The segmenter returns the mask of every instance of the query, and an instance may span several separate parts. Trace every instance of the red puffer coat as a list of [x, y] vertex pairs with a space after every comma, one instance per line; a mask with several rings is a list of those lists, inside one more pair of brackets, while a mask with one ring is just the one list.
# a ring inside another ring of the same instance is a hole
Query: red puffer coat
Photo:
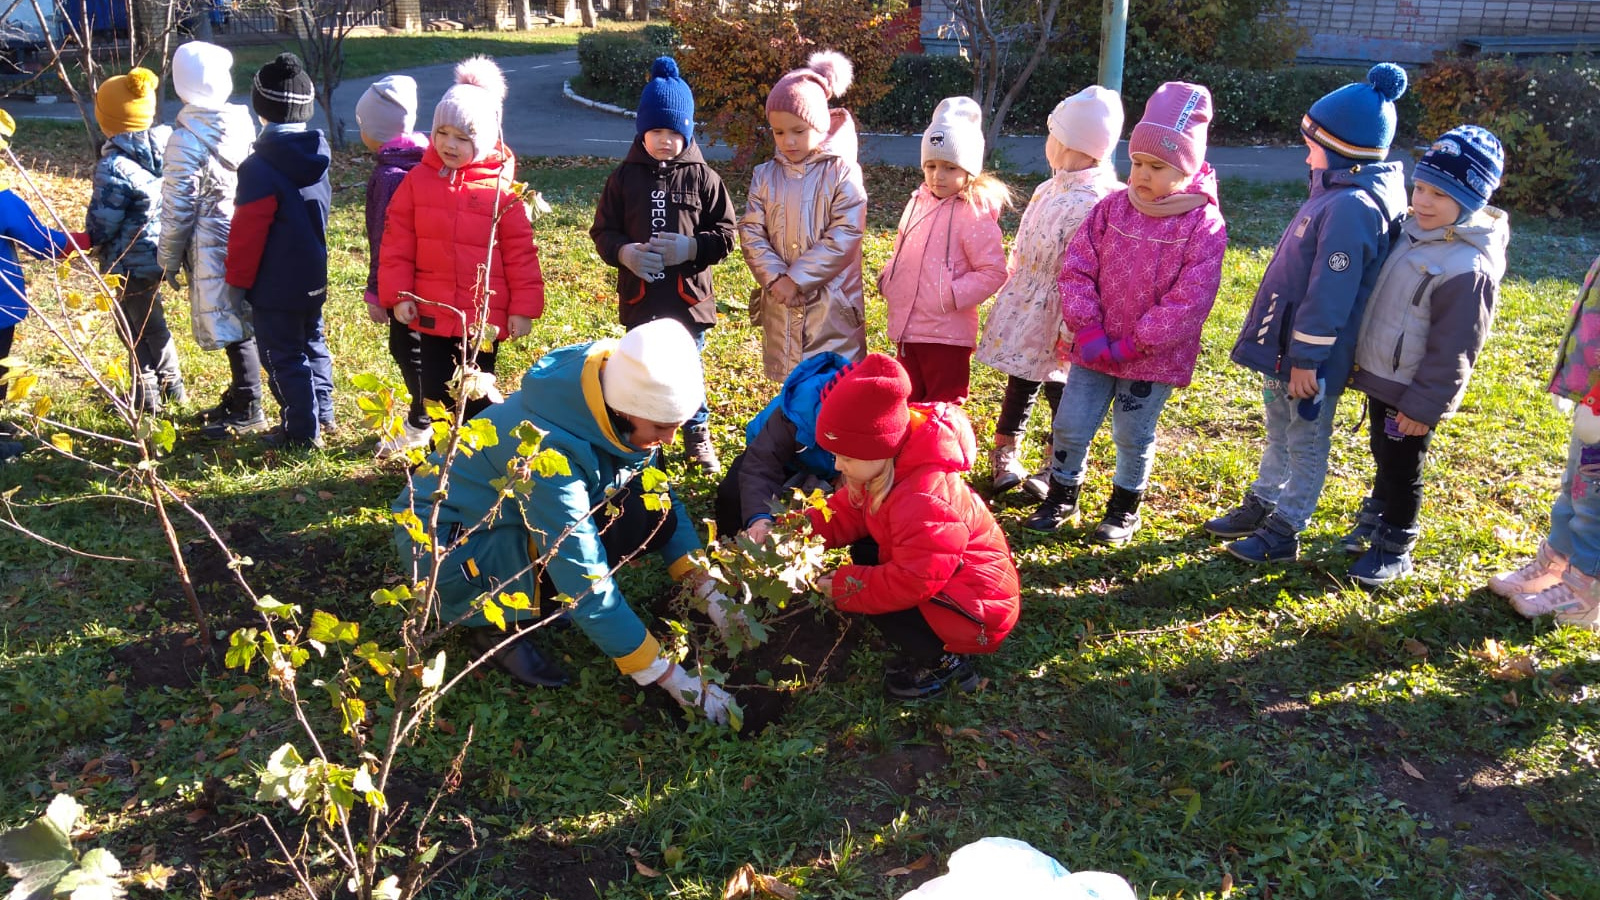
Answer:
[[447, 169], [431, 145], [420, 163], [408, 173], [391, 199], [384, 225], [378, 272], [379, 303], [391, 309], [404, 299], [399, 292], [410, 292], [432, 303], [418, 303], [418, 317], [410, 324], [414, 330], [445, 337], [462, 336], [463, 320], [476, 321], [479, 269], [488, 259], [489, 235], [497, 209], [501, 211], [491, 272], [488, 321], [505, 334], [509, 315], [539, 317], [544, 305], [544, 282], [526, 206], [509, 191], [515, 169], [515, 157], [503, 144], [486, 158], [455, 170]]
[[846, 488], [836, 491], [829, 500], [831, 519], [814, 509], [806, 511], [814, 530], [833, 548], [870, 536], [879, 544], [879, 566], [846, 565], [835, 571], [832, 598], [840, 611], [877, 615], [917, 607], [951, 653], [989, 653], [997, 650], [1014, 625], [1020, 612], [1020, 581], [1005, 536], [984, 503], [969, 488], [963, 476], [972, 467], [976, 454], [975, 436], [966, 415], [954, 404], [913, 404], [910, 433], [896, 460], [893, 486], [876, 513], [853, 503]]

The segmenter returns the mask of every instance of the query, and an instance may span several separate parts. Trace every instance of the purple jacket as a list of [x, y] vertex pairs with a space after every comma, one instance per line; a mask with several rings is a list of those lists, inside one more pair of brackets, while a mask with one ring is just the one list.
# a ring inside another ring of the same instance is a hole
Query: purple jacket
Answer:
[[1207, 165], [1186, 192], [1205, 195], [1206, 204], [1170, 217], [1153, 217], [1135, 210], [1125, 189], [1112, 193], [1099, 202], [1069, 244], [1059, 281], [1064, 323], [1071, 333], [1093, 326], [1102, 327], [1109, 342], [1131, 337], [1139, 356], [1119, 364], [1107, 357], [1087, 364], [1074, 346], [1070, 362], [1115, 378], [1188, 386], [1197, 362], [1202, 330], [1219, 290], [1228, 234], [1218, 205], [1215, 172]]
[[429, 143], [426, 135], [414, 132], [396, 138], [382, 145], [376, 153], [376, 164], [367, 184], [365, 212], [369, 251], [369, 274], [366, 291], [370, 294], [376, 295], [379, 254], [385, 218], [391, 198], [409, 171], [419, 164]]

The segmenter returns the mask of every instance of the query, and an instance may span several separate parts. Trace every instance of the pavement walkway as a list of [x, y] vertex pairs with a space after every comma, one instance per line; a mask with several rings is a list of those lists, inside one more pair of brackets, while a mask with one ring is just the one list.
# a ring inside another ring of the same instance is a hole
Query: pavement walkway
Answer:
[[[579, 75], [576, 50], [557, 53], [499, 58], [508, 83], [508, 99], [503, 128], [507, 144], [522, 158], [584, 156], [623, 158], [635, 135], [633, 119], [583, 105], [564, 96], [563, 84]], [[1221, 176], [1263, 181], [1302, 181], [1306, 178], [1305, 151], [1300, 148], [1211, 146], [1207, 158]], [[915, 167], [919, 164], [920, 136], [867, 134], [861, 137], [861, 161]], [[1002, 138], [998, 149], [1007, 167], [1028, 174], [1047, 175], [1043, 136], [1010, 136]], [[427, 129], [432, 107], [453, 82], [453, 63], [397, 70], [418, 80], [421, 128]], [[351, 142], [360, 140], [353, 113], [356, 101], [377, 76], [344, 81], [335, 93], [335, 112]], [[77, 109], [67, 102], [45, 105], [5, 99], [0, 106], [19, 118], [77, 118]], [[727, 159], [732, 152], [723, 145], [702, 147], [711, 159]], [[171, 101], [163, 105], [161, 119], [170, 123], [181, 105]], [[1128, 166], [1125, 143], [1118, 147], [1118, 169], [1126, 173]], [[326, 121], [319, 110], [317, 126], [326, 128]], [[1139, 110], [1129, 109], [1130, 124]], [[236, 102], [248, 103], [248, 98], [235, 98]]]

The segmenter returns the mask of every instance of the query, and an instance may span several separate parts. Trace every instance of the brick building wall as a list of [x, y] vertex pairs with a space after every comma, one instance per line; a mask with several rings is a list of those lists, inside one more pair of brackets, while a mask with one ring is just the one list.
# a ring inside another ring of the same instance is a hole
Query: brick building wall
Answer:
[[1456, 49], [1461, 39], [1468, 36], [1583, 33], [1600, 34], [1600, 0], [1287, 0], [1287, 13], [1309, 32], [1311, 39], [1300, 55], [1304, 58], [1367, 60], [1382, 58], [1420, 62], [1430, 59], [1435, 51]]

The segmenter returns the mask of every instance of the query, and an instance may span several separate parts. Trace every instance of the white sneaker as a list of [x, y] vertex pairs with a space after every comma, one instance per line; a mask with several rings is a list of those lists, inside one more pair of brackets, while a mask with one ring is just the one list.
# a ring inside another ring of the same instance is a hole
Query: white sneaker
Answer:
[[432, 427], [414, 427], [409, 421], [404, 423], [401, 432], [397, 435], [380, 441], [375, 452], [375, 457], [379, 460], [384, 460], [405, 454], [414, 448], [427, 447], [432, 441]]
[[1573, 597], [1573, 603], [1555, 611], [1555, 619], [1557, 623], [1579, 627], [1600, 633], [1600, 579], [1570, 567], [1563, 578], [1563, 586], [1568, 587]]
[[1517, 570], [1492, 577], [1489, 582], [1490, 591], [1516, 603], [1519, 598], [1526, 600], [1559, 584], [1568, 567], [1568, 558], [1556, 551], [1546, 541], [1541, 543], [1535, 558]]

